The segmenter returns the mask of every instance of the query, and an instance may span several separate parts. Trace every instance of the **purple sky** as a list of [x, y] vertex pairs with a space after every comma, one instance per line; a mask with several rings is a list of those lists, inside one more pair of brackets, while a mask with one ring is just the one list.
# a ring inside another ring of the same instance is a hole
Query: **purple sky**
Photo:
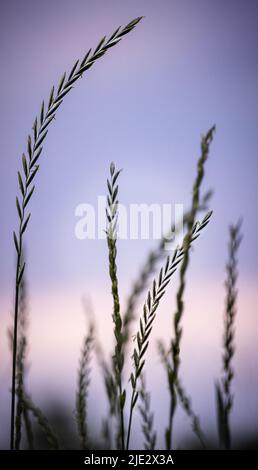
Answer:
[[[254, 286], [258, 278], [257, 221], [256, 215], [258, 155], [258, 2], [254, 0], [133, 0], [127, 1], [35, 0], [1, 2], [0, 23], [1, 67], [1, 107], [0, 238], [0, 282], [1, 310], [7, 315], [13, 304], [14, 254], [12, 231], [17, 225], [15, 195], [18, 185], [16, 175], [22, 153], [26, 148], [26, 139], [43, 98], [47, 98], [52, 84], [57, 83], [62, 73], [66, 70], [105, 34], [110, 34], [119, 26], [140, 15], [145, 15], [143, 22], [115, 48], [94, 66], [66, 99], [48, 135], [37, 181], [37, 189], [31, 205], [32, 216], [26, 239], [28, 250], [28, 280], [36, 303], [40, 295], [71, 290], [79, 294], [96, 292], [96, 286], [101, 286], [100, 298], [105, 299], [109, 294], [106, 245], [104, 241], [79, 241], [74, 238], [75, 208], [81, 201], [96, 204], [97, 196], [105, 194], [106, 175], [111, 160], [124, 169], [120, 181], [120, 201], [126, 203], [189, 203], [199, 150], [200, 136], [215, 122], [217, 130], [208, 163], [204, 188], [216, 190], [211, 206], [214, 211], [213, 220], [196, 248], [192, 276], [195, 281], [209, 280], [223, 289], [228, 224], [244, 216], [244, 236], [240, 256], [240, 282], [244, 286]], [[154, 241], [119, 241], [119, 258], [122, 297], [127, 297], [130, 283]], [[256, 322], [257, 300], [254, 287], [249, 289], [253, 296], [248, 299], [252, 314], [248, 320]], [[5, 332], [1, 330], [1, 341], [6, 343]]]
[[[66, 69], [105, 33], [109, 34], [117, 26], [140, 14], [147, 16], [140, 26], [105, 58], [97, 63], [66, 100], [48, 136], [32, 208], [33, 216], [28, 234], [32, 263], [33, 279], [39, 283], [77, 281], [82, 273], [78, 271], [78, 259], [83, 255], [95, 255], [92, 243], [80, 243], [74, 239], [74, 209], [79, 202], [96, 202], [97, 194], [105, 194], [105, 180], [109, 164], [112, 159], [124, 169], [121, 181], [121, 202], [179, 202], [188, 203], [198, 154], [200, 137], [214, 122], [218, 127], [207, 168], [206, 189], [215, 188], [213, 229], [205, 237], [204, 246], [212, 248], [209, 258], [205, 255], [201, 269], [220, 272], [225, 258], [225, 242], [228, 224], [240, 216], [244, 217], [245, 240], [242, 247], [241, 268], [246, 276], [257, 274], [256, 228], [255, 205], [257, 190], [258, 61], [257, 57], [258, 35], [257, 27], [258, 7], [255, 1], [196, 1], [155, 1], [105, 2], [95, 1], [7, 2], [2, 5], [1, 20], [1, 114], [1, 157], [2, 161], [1, 182], [1, 289], [8, 289], [13, 275], [11, 232], [16, 223], [14, 194], [17, 189], [16, 173], [27, 136], [43, 97], [47, 97], [52, 84], [57, 82], [61, 73]], [[146, 252], [144, 241], [133, 245], [137, 254]], [[105, 252], [105, 243], [96, 241], [97, 251]], [[49, 273], [48, 265], [53, 260], [57, 261]], [[130, 258], [123, 260], [131, 269]]]

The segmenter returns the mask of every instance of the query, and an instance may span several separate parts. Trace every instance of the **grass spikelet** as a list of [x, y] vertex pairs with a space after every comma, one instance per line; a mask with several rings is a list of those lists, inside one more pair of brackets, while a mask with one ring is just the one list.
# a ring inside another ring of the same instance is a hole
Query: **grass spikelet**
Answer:
[[15, 308], [13, 334], [12, 384], [11, 409], [10, 438], [10, 449], [14, 448], [15, 399], [16, 395], [15, 383], [16, 373], [17, 351], [17, 335], [20, 285], [25, 269], [25, 265], [22, 261], [21, 253], [22, 253], [24, 235], [26, 231], [30, 217], [30, 213], [28, 213], [28, 204], [36, 186], [32, 185], [39, 168], [38, 161], [43, 149], [43, 145], [47, 136], [49, 126], [55, 118], [56, 114], [66, 95], [72, 90], [73, 86], [84, 73], [88, 69], [101, 57], [105, 55], [108, 50], [119, 42], [123, 36], [129, 33], [138, 24], [142, 17], [139, 17], [132, 21], [122, 29], [117, 29], [110, 39], [102, 41], [94, 53], [87, 53], [81, 62], [76, 61], [67, 79], [66, 74], [62, 75], [55, 94], [55, 87], [52, 87], [47, 106], [43, 100], [40, 112], [39, 119], [36, 116], [32, 129], [32, 135], [29, 134], [27, 142], [27, 153], [22, 155], [22, 166], [23, 170], [18, 172], [19, 195], [16, 199], [16, 204], [19, 221], [18, 231], [13, 234], [15, 246], [17, 254], [16, 267], [15, 290]]
[[92, 352], [93, 348], [94, 338], [94, 328], [92, 323], [89, 328], [89, 333], [84, 338], [80, 361], [78, 373], [78, 381], [76, 397], [76, 418], [78, 433], [80, 440], [80, 445], [82, 449], [87, 449], [88, 441], [87, 416], [87, 400], [88, 392], [90, 381], [90, 365]]
[[197, 175], [193, 186], [192, 203], [190, 214], [187, 222], [186, 247], [185, 255], [180, 268], [180, 276], [179, 287], [176, 298], [176, 311], [174, 315], [174, 338], [171, 343], [172, 371], [169, 376], [172, 382], [169, 385], [171, 396], [169, 418], [168, 426], [165, 432], [165, 438], [167, 451], [172, 448], [172, 442], [173, 420], [176, 409], [176, 394], [174, 390], [173, 383], [177, 383], [178, 372], [180, 364], [180, 349], [182, 334], [181, 322], [184, 310], [184, 304], [183, 300], [186, 283], [186, 274], [190, 259], [189, 247], [191, 242], [191, 235], [200, 203], [200, 189], [204, 174], [204, 166], [208, 158], [210, 145], [212, 141], [215, 130], [215, 126], [213, 126], [202, 139], [201, 146], [201, 155], [197, 165]]
[[210, 211], [204, 218], [201, 223], [196, 223], [193, 228], [190, 238], [188, 234], [187, 234], [181, 247], [175, 251], [172, 257], [168, 256], [165, 265], [161, 268], [158, 279], [153, 281], [152, 288], [148, 293], [147, 298], [144, 304], [142, 317], [140, 319], [139, 328], [136, 334], [135, 339], [136, 345], [133, 352], [133, 357], [134, 371], [130, 377], [132, 389], [128, 430], [127, 441], [127, 450], [129, 445], [132, 421], [133, 411], [137, 402], [138, 396], [137, 386], [138, 380], [143, 370], [145, 362], [145, 357], [149, 343], [149, 339], [153, 326], [156, 315], [157, 309], [169, 283], [178, 266], [183, 260], [185, 256], [186, 250], [188, 250], [194, 240], [198, 238], [202, 229], [209, 223], [212, 213]]
[[[169, 238], [170, 240], [170, 234], [175, 232], [175, 225], [173, 225], [169, 233], [164, 236], [156, 249], [150, 252], [145, 263], [140, 271], [140, 273], [133, 285], [131, 293], [129, 296], [125, 313], [123, 317], [123, 334], [124, 348], [125, 350], [131, 337], [131, 328], [132, 324], [135, 319], [135, 311], [138, 300], [140, 296], [145, 290], [151, 275], [156, 271], [159, 262], [164, 259], [166, 253], [164, 248], [166, 243]], [[212, 195], [212, 191], [208, 191], [202, 198], [199, 207], [198, 211], [202, 211], [207, 210], [208, 204], [210, 199]], [[187, 225], [191, 215], [191, 209], [184, 215], [184, 224]]]
[[150, 408], [150, 393], [148, 393], [146, 387], [146, 382], [143, 374], [140, 379], [141, 382], [141, 386], [139, 394], [139, 398], [141, 402], [141, 405], [139, 405], [139, 411], [141, 416], [142, 422], [142, 430], [144, 437], [144, 448], [147, 450], [155, 450], [156, 440], [156, 433], [153, 429], [153, 424], [154, 416]]
[[117, 238], [118, 198], [117, 200], [118, 190], [117, 180], [121, 170], [116, 171], [115, 165], [111, 162], [110, 169], [110, 177], [107, 181], [108, 192], [106, 213], [107, 221], [107, 239], [109, 258], [109, 273], [111, 281], [113, 301], [113, 313], [112, 317], [114, 326], [115, 346], [115, 353], [113, 359], [115, 377], [119, 395], [118, 398], [118, 406], [120, 417], [120, 427], [121, 447], [124, 451], [125, 446], [124, 437], [124, 408], [126, 396], [126, 392], [122, 388], [122, 373], [124, 362], [124, 357], [122, 349], [123, 342], [122, 329], [122, 320], [120, 310], [120, 304], [118, 288], [118, 283], [116, 259], [117, 251], [116, 244]]
[[231, 389], [232, 382], [234, 375], [232, 364], [235, 349], [234, 345], [235, 329], [235, 321], [237, 310], [237, 288], [236, 286], [238, 273], [237, 270], [237, 254], [242, 239], [241, 232], [241, 220], [235, 225], [231, 225], [229, 231], [228, 262], [226, 267], [227, 277], [225, 285], [226, 285], [226, 306], [224, 318], [223, 356], [223, 376], [220, 384], [216, 384], [217, 405], [218, 425], [220, 444], [224, 449], [230, 449], [231, 445], [231, 436], [229, 420], [233, 404], [233, 395]]

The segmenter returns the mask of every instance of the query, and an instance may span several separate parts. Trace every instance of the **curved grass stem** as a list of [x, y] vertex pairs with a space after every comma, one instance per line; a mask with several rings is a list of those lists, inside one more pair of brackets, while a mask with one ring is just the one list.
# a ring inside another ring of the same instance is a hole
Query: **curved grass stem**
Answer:
[[48, 133], [49, 126], [54, 119], [58, 110], [67, 94], [73, 89], [73, 85], [79, 80], [88, 69], [92, 67], [97, 60], [105, 55], [107, 51], [119, 43], [124, 36], [134, 29], [137, 24], [141, 21], [142, 17], [138, 17], [132, 21], [123, 28], [120, 27], [107, 39], [103, 37], [94, 51], [89, 50], [81, 61], [77, 60], [73, 66], [68, 76], [64, 73], [61, 78], [55, 94], [55, 87], [52, 87], [47, 106], [43, 100], [39, 115], [35, 119], [32, 129], [33, 133], [28, 135], [27, 152], [22, 154], [22, 172], [18, 171], [18, 178], [20, 193], [20, 197], [16, 197], [16, 205], [19, 218], [19, 226], [18, 235], [14, 232], [14, 242], [17, 254], [16, 265], [15, 306], [13, 332], [12, 378], [11, 395], [10, 449], [14, 450], [15, 422], [16, 374], [17, 348], [17, 341], [19, 306], [20, 283], [25, 269], [25, 264], [21, 265], [21, 257], [23, 238], [31, 215], [27, 213], [27, 207], [35, 188], [32, 183], [39, 169], [38, 161], [43, 149], [43, 144]]

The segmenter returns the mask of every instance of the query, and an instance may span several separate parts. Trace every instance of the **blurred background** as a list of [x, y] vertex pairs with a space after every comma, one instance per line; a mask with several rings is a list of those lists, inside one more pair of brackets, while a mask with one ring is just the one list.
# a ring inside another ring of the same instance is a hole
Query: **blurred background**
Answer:
[[[6, 330], [11, 323], [14, 293], [15, 257], [12, 234], [17, 225], [15, 197], [18, 190], [17, 175], [27, 138], [43, 98], [47, 99], [51, 87], [67, 69], [105, 34], [109, 35], [118, 27], [143, 14], [145, 18], [139, 25], [89, 71], [66, 99], [53, 124], [46, 141], [31, 207], [32, 216], [26, 236], [30, 320], [28, 389], [43, 410], [60, 410], [74, 424], [75, 390], [78, 361], [86, 323], [82, 305], [83, 295], [90, 299], [98, 327], [98, 335], [107, 356], [112, 352], [113, 337], [111, 316], [112, 306], [105, 240], [77, 240], [74, 235], [76, 206], [80, 203], [97, 204], [97, 196], [105, 194], [108, 169], [111, 160], [124, 169], [120, 179], [120, 201], [127, 205], [131, 203], [183, 203], [186, 210], [190, 203], [197, 159], [200, 153], [200, 138], [215, 122], [217, 129], [207, 165], [203, 191], [211, 188], [215, 191], [211, 204], [215, 216], [195, 246], [187, 279], [183, 330], [181, 375], [205, 431], [212, 438], [216, 439], [216, 423], [214, 382], [221, 374], [225, 266], [227, 254], [228, 225], [243, 216], [244, 239], [240, 249], [238, 313], [236, 323], [235, 379], [233, 384], [235, 399], [232, 417], [233, 444], [258, 434], [258, 343], [257, 294], [258, 264], [256, 203], [257, 199], [258, 133], [258, 29], [258, 4], [256, 0], [127, 0], [45, 0], [1, 1], [0, 25], [1, 61], [1, 82], [0, 263], [0, 421], [0, 448], [8, 448], [11, 370], [11, 363]], [[162, 448], [168, 411], [168, 394], [166, 378], [157, 353], [156, 342], [159, 337], [168, 342], [172, 332], [172, 315], [175, 309], [175, 294], [179, 280], [175, 277], [160, 309], [148, 354], [146, 371], [158, 433], [158, 447]], [[150, 249], [158, 244], [152, 240], [120, 240], [118, 244], [118, 259], [121, 299], [124, 307], [132, 284]], [[96, 436], [107, 407], [101, 373], [94, 361], [88, 409], [92, 435]], [[176, 417], [176, 447], [182, 447], [192, 435], [188, 419], [181, 410]], [[131, 447], [138, 447], [141, 439], [139, 423], [135, 418]], [[131, 365], [128, 358], [128, 378]]]

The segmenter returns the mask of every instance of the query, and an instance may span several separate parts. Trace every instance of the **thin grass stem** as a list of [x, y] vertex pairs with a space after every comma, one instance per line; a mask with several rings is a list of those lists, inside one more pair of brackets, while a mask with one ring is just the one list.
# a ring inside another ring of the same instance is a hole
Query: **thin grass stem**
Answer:
[[165, 264], [161, 269], [158, 278], [153, 280], [152, 288], [148, 293], [147, 298], [144, 304], [142, 317], [140, 319], [139, 328], [135, 336], [135, 341], [136, 345], [133, 352], [133, 360], [134, 370], [131, 374], [130, 378], [132, 390], [131, 396], [129, 420], [126, 449], [129, 449], [133, 412], [138, 399], [138, 395], [137, 386], [139, 378], [144, 368], [145, 362], [145, 356], [148, 348], [150, 335], [153, 327], [153, 323], [156, 317], [157, 309], [164, 294], [167, 286], [170, 282], [173, 275], [176, 271], [178, 266], [183, 260], [185, 255], [186, 249], [189, 249], [193, 241], [199, 237], [201, 231], [209, 223], [212, 213], [210, 211], [204, 218], [201, 223], [196, 223], [193, 228], [190, 236], [187, 234], [181, 247], [177, 249], [172, 257], [168, 256]]
[[13, 332], [12, 382], [11, 391], [11, 411], [10, 434], [10, 449], [14, 450], [15, 422], [16, 379], [17, 344], [20, 284], [25, 268], [25, 264], [21, 264], [21, 256], [24, 234], [27, 228], [31, 214], [27, 212], [28, 204], [34, 192], [35, 187], [32, 183], [39, 169], [38, 161], [43, 149], [43, 144], [47, 136], [50, 123], [55, 119], [56, 113], [63, 101], [66, 95], [73, 89], [73, 85], [82, 77], [86, 70], [92, 67], [97, 60], [106, 54], [108, 50], [118, 44], [125, 34], [131, 32], [143, 17], [139, 17], [132, 21], [122, 29], [120, 27], [113, 33], [109, 39], [103, 38], [98, 45], [94, 52], [88, 51], [81, 61], [76, 61], [71, 70], [70, 74], [66, 78], [66, 73], [62, 75], [55, 94], [55, 87], [52, 87], [47, 106], [43, 100], [40, 113], [35, 119], [33, 126], [33, 133], [28, 135], [27, 148], [27, 152], [22, 154], [22, 172], [18, 171], [18, 178], [20, 194], [16, 199], [16, 204], [19, 220], [18, 236], [15, 232], [13, 234], [15, 247], [17, 252], [15, 286], [15, 306]]
[[180, 267], [180, 280], [179, 287], [176, 298], [176, 311], [173, 317], [174, 321], [173, 325], [174, 331], [174, 338], [171, 342], [171, 353], [172, 367], [168, 376], [169, 380], [170, 398], [169, 421], [165, 433], [166, 450], [172, 449], [172, 444], [173, 422], [177, 404], [177, 399], [174, 385], [177, 381], [180, 362], [180, 350], [182, 334], [181, 320], [182, 320], [184, 309], [184, 301], [183, 301], [186, 283], [186, 275], [190, 259], [190, 251], [191, 235], [195, 222], [200, 203], [200, 189], [204, 176], [204, 167], [209, 155], [210, 144], [212, 142], [215, 130], [215, 126], [213, 126], [202, 139], [201, 146], [201, 156], [198, 161], [197, 170], [197, 175], [193, 186], [192, 203], [187, 225], [186, 244], [186, 249], [184, 258]]

